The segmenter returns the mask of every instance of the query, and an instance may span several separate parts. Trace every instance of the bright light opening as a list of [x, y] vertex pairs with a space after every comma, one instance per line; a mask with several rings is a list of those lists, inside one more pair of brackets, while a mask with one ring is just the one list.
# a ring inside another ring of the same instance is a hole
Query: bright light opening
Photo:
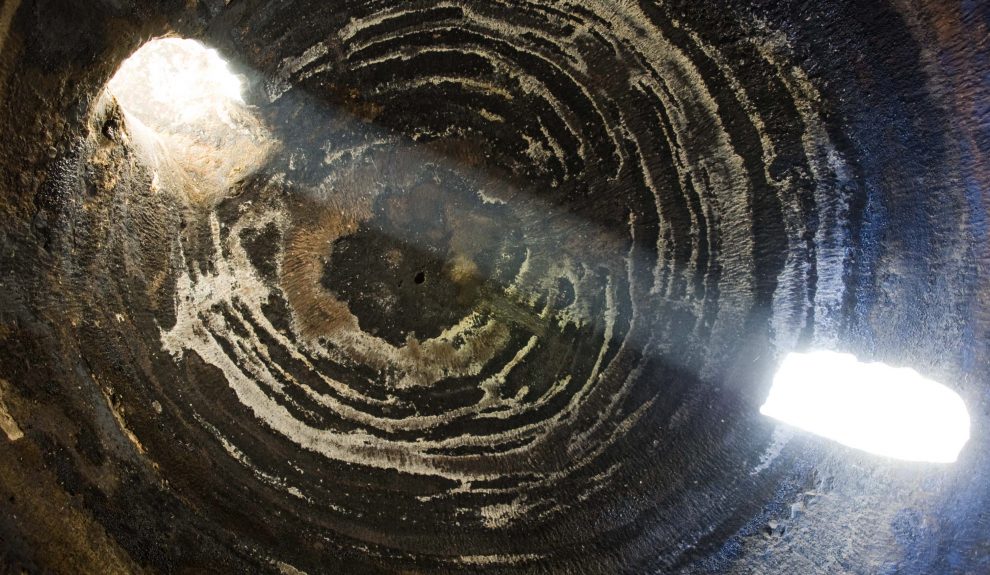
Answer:
[[164, 124], [197, 122], [212, 114], [222, 117], [227, 114], [227, 108], [233, 104], [243, 104], [240, 79], [230, 71], [228, 64], [217, 52], [196, 41], [176, 38], [164, 38], [148, 42], [124, 62], [108, 86], [123, 108], [149, 126], [158, 129]]
[[776, 375], [769, 396], [759, 412], [783, 422], [852, 447], [875, 454], [909, 461], [954, 462], [970, 435], [970, 418], [964, 402], [958, 394], [941, 384], [925, 378], [911, 368], [895, 368], [882, 363], [859, 362], [853, 355], [826, 351], [818, 351], [804, 354], [792, 353], [785, 358]]
[[214, 203], [225, 196], [235, 182], [254, 171], [262, 162], [271, 148], [271, 137], [243, 100], [241, 80], [217, 52], [196, 41], [176, 38], [150, 40], [124, 62], [108, 85], [108, 90], [119, 103], [134, 143], [154, 157], [156, 173], [162, 175], [164, 187], [183, 193], [193, 203]]

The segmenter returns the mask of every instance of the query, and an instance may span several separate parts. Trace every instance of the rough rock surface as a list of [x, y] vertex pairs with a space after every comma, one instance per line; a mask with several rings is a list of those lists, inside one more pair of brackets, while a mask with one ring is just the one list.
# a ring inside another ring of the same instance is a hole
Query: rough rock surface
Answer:
[[[990, 405], [987, 195], [990, 190], [990, 11], [980, 2], [826, 0], [820, 2], [360, 0], [5, 0], [0, 12], [0, 424], [0, 569], [11, 572], [532, 573], [990, 573], [990, 463], [986, 432]], [[915, 368], [957, 389], [971, 409], [974, 437], [955, 465], [904, 464], [871, 457], [777, 427], [757, 413], [776, 363], [785, 352], [823, 346]], [[122, 61], [148, 39], [166, 35], [194, 38], [219, 49], [245, 81], [245, 101], [269, 138], [263, 160], [222, 187], [183, 177], [178, 162], [145, 140], [104, 87]]]

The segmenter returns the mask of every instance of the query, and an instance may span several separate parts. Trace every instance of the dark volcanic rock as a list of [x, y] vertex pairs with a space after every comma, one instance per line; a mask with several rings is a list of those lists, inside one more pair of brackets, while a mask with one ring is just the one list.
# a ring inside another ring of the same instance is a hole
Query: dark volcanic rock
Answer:
[[[990, 400], [987, 199], [990, 182], [988, 10], [981, 2], [717, 2], [294, 0], [115, 1], [9, 0], [0, 7], [0, 207], [0, 572], [526, 573], [990, 573], [988, 410]], [[954, 465], [905, 464], [872, 457], [777, 427], [758, 413], [778, 361], [789, 351], [818, 346], [912, 367], [958, 390], [971, 409], [973, 438]], [[150, 37], [190, 37], [218, 49], [242, 78], [244, 105], [214, 110], [234, 146], [207, 129], [157, 137], [105, 89], [115, 70]]]

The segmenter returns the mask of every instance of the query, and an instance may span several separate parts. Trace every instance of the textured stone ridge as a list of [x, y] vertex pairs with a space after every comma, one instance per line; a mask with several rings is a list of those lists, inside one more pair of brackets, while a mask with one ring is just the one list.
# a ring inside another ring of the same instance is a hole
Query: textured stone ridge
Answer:
[[[978, 3], [820, 2], [359, 0], [106, 1], [22, 0], [0, 6], [0, 207], [0, 571], [113, 573], [975, 573], [990, 572], [986, 427], [988, 338], [986, 195], [989, 185], [987, 9]], [[975, 436], [954, 466], [897, 464], [778, 428], [757, 413], [778, 360], [788, 351], [822, 346], [914, 368], [951, 385], [970, 405]], [[232, 125], [250, 159], [173, 150], [132, 121], [105, 87], [122, 61], [148, 39], [167, 35], [195, 38], [218, 49], [244, 79], [244, 105]], [[204, 158], [224, 166], [222, 183], [190, 175], [190, 163]]]

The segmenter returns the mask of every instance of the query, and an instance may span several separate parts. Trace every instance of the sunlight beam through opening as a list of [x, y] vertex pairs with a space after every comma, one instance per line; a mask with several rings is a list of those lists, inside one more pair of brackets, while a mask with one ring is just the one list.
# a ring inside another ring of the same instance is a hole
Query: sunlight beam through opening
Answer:
[[127, 131], [136, 147], [147, 152], [145, 156], [161, 185], [193, 203], [211, 205], [236, 192], [235, 185], [261, 166], [273, 146], [270, 134], [251, 108], [245, 104], [241, 77], [232, 72], [229, 65], [217, 51], [195, 40], [176, 38], [159, 38], [147, 42], [125, 61], [108, 84], [108, 93], [116, 99], [127, 121]]
[[137, 113], [146, 124], [149, 117], [183, 123], [196, 122], [213, 113], [224, 116], [226, 107], [232, 104], [243, 104], [241, 79], [230, 71], [228, 63], [214, 50], [197, 41], [178, 38], [164, 38], [149, 42], [124, 62], [109, 85], [111, 92], [115, 94], [124, 108]]

